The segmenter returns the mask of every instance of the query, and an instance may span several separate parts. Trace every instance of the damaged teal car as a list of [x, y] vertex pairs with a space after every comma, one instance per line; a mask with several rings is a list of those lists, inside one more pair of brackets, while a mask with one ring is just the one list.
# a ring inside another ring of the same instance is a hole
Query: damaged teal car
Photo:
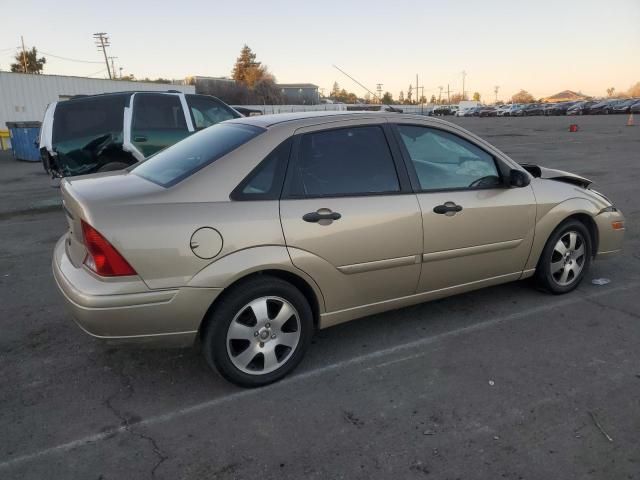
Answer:
[[183, 93], [171, 90], [166, 92], [123, 92], [84, 96], [75, 96], [68, 100], [51, 103], [46, 110], [40, 134], [40, 155], [45, 169], [54, 179], [85, 174], [123, 169], [141, 161], [197, 131], [220, 122], [243, 116], [220, 100], [212, 96]]

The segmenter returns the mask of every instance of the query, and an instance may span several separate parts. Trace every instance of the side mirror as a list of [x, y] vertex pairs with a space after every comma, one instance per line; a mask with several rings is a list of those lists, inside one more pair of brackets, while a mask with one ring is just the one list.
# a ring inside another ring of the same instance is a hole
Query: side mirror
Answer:
[[509, 186], [513, 188], [519, 188], [524, 187], [530, 184], [530, 177], [525, 173], [520, 170], [512, 169], [509, 176]]

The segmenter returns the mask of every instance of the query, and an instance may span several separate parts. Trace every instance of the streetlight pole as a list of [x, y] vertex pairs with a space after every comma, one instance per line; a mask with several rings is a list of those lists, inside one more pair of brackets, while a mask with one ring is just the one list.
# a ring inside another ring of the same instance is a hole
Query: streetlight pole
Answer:
[[465, 100], [465, 81], [467, 73], [463, 69], [462, 74], [462, 100]]

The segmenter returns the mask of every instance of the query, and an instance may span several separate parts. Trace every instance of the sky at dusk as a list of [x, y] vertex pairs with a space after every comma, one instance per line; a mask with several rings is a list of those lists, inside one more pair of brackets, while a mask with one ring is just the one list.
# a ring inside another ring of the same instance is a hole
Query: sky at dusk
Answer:
[[[48, 58], [44, 73], [53, 74], [106, 77], [101, 55], [93, 44], [93, 32], [108, 32], [111, 39], [110, 55], [116, 56], [116, 67], [139, 78], [182, 78], [193, 75], [228, 76], [243, 44], [247, 43], [281, 83], [308, 82], [330, 91], [333, 81], [363, 97], [365, 91], [331, 66], [336, 64], [373, 90], [378, 82], [396, 98], [400, 90], [406, 90], [418, 74], [427, 98], [449, 85], [452, 93], [462, 90], [462, 70], [467, 72], [465, 88], [469, 95], [478, 90], [485, 100], [494, 100], [494, 85], [500, 86], [498, 98], [506, 99], [522, 88], [541, 98], [568, 88], [591, 95], [605, 95], [609, 86], [621, 92], [640, 80], [640, 0], [547, 0], [525, 1], [506, 0], [336, 1], [313, 2], [295, 1], [202, 1], [162, 2], [113, 0], [101, 3], [72, 0], [45, 2], [2, 0], [3, 21], [0, 30], [0, 70], [8, 70], [22, 34], [28, 47], [35, 46]], [[88, 61], [84, 63], [58, 59], [50, 55]]]

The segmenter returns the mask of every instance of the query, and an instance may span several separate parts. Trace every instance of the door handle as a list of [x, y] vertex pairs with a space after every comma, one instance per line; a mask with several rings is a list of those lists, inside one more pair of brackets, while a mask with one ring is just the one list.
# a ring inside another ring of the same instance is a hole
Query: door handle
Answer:
[[455, 215], [457, 213], [463, 210], [463, 206], [457, 205], [453, 202], [445, 202], [445, 204], [439, 205], [433, 208], [433, 212], [437, 214], [443, 214], [449, 216]]
[[134, 139], [135, 142], [146, 142], [148, 140], [146, 136], [135, 136]]
[[328, 209], [319, 209], [318, 211], [305, 214], [302, 218], [305, 222], [316, 223], [324, 221], [329, 221], [325, 224], [331, 223], [331, 221], [338, 220], [341, 218], [341, 214], [337, 212], [333, 212]]

